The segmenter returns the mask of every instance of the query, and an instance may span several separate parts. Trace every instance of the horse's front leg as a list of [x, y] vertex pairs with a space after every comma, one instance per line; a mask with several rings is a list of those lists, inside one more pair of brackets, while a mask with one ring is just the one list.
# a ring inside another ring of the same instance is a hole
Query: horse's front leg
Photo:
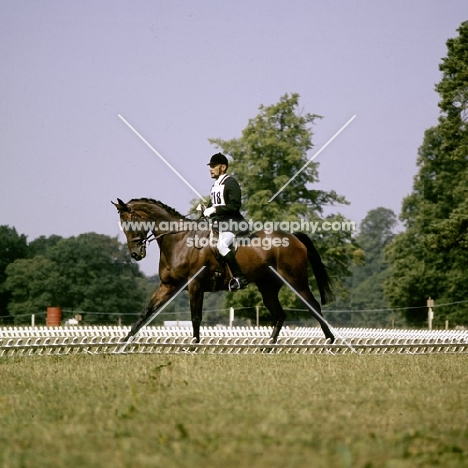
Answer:
[[191, 282], [188, 289], [189, 293], [192, 325], [193, 327], [193, 336], [198, 344], [200, 340], [200, 326], [202, 319], [202, 314], [204, 293], [202, 288], [199, 282], [195, 280]]
[[135, 335], [142, 327], [145, 323], [156, 310], [165, 303], [175, 294], [176, 290], [175, 286], [170, 284], [161, 284], [157, 291], [153, 295], [148, 303], [145, 308], [140, 315], [138, 319], [132, 326], [130, 331], [123, 341], [127, 341], [131, 337]]

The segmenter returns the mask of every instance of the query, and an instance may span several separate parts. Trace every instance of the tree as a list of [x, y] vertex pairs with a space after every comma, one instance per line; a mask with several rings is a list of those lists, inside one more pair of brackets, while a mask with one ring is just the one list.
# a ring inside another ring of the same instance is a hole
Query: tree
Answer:
[[353, 268], [355, 280], [360, 283], [377, 273], [387, 268], [384, 257], [384, 249], [392, 240], [394, 236], [393, 230], [397, 223], [397, 218], [394, 212], [388, 208], [379, 207], [368, 212], [360, 226], [359, 233], [357, 237], [357, 241], [365, 253], [365, 263]]
[[54, 239], [49, 242], [41, 241], [41, 245], [45, 246], [43, 255], [37, 255], [31, 259], [15, 262], [8, 267], [8, 275], [7, 286], [13, 295], [8, 309], [14, 315], [34, 313], [49, 306], [58, 306], [72, 314], [82, 313], [87, 323], [117, 322], [118, 317], [125, 323], [133, 322], [136, 317], [128, 314], [137, 314], [143, 306], [146, 294], [145, 281], [136, 264], [132, 262], [126, 245], [121, 244], [117, 239], [94, 233], [89, 233], [65, 239]]
[[0, 321], [8, 320], [7, 308], [11, 297], [10, 293], [5, 286], [6, 276], [7, 278], [6, 270], [9, 264], [13, 263], [17, 259], [25, 258], [28, 254], [28, 250], [27, 239], [25, 235], [19, 235], [15, 228], [7, 226], [0, 226]]
[[[393, 307], [414, 307], [406, 311], [405, 316], [410, 323], [421, 326], [427, 318], [426, 300], [430, 297], [436, 300], [436, 304], [452, 303], [466, 301], [468, 297], [468, 284], [466, 270], [468, 259], [468, 161], [467, 157], [468, 143], [468, 22], [463, 22], [458, 30], [460, 36], [447, 40], [447, 55], [439, 66], [443, 78], [435, 87], [441, 98], [439, 104], [441, 112], [438, 125], [425, 131], [423, 143], [418, 152], [418, 173], [415, 177], [412, 193], [404, 199], [401, 217], [407, 231], [396, 236], [394, 241], [387, 249], [388, 258], [392, 264], [392, 274], [385, 288]], [[436, 317], [441, 323], [447, 318], [453, 323], [468, 325], [467, 303], [436, 309]]]
[[[266, 107], [261, 105], [257, 116], [249, 121], [247, 126], [242, 132], [242, 138], [225, 141], [218, 138], [208, 140], [231, 156], [230, 171], [242, 184], [243, 208], [251, 219], [265, 221], [275, 219], [283, 219], [286, 215], [292, 219], [314, 213], [322, 214], [324, 205], [336, 203], [346, 203], [345, 199], [337, 195], [334, 191], [326, 192], [307, 188], [308, 184], [318, 182], [318, 162], [310, 162], [303, 171], [298, 173], [308, 161], [307, 154], [313, 147], [311, 126], [320, 116], [308, 113], [302, 115], [299, 110], [299, 94], [295, 94], [281, 96], [279, 103]], [[270, 203], [269, 201], [292, 177], [296, 176]]]
[[55, 246], [63, 237], [56, 235], [52, 235], [48, 237], [44, 236], [41, 236], [36, 239], [32, 241], [28, 244], [28, 255], [30, 259], [37, 255], [45, 255], [47, 250]]
[[[278, 103], [270, 106], [260, 106], [258, 115], [249, 121], [240, 138], [225, 141], [218, 138], [209, 141], [232, 157], [229, 170], [238, 180], [242, 188], [244, 209], [246, 217], [255, 221], [296, 221], [321, 222], [324, 206], [339, 203], [347, 203], [344, 197], [338, 195], [333, 191], [327, 192], [308, 187], [318, 181], [318, 162], [308, 162], [307, 152], [313, 148], [311, 125], [320, 117], [314, 114], [302, 114], [299, 110], [299, 94], [283, 95]], [[351, 232], [322, 231], [314, 234], [314, 241], [336, 281], [349, 272], [349, 266], [355, 249], [351, 237]], [[252, 285], [248, 289], [228, 295], [228, 304], [242, 309], [242, 313], [251, 318], [255, 318], [255, 306], [262, 303], [261, 297]], [[311, 316], [304, 308], [304, 304], [287, 288], [283, 288], [280, 293], [280, 298], [286, 307], [303, 309], [298, 315]], [[338, 214], [325, 217], [326, 221], [345, 221], [344, 217]], [[281, 188], [284, 189], [270, 202]], [[282, 188], [289, 181], [288, 185]]]
[[351, 277], [344, 282], [345, 292], [336, 302], [336, 308], [351, 311], [373, 310], [376, 312], [346, 313], [337, 314], [334, 320], [344, 325], [361, 326], [383, 326], [388, 325], [388, 312], [383, 314], [375, 310], [391, 307], [384, 293], [384, 284], [389, 276], [389, 266], [386, 262], [384, 252], [386, 247], [394, 238], [393, 230], [397, 222], [397, 218], [394, 212], [386, 208], [380, 207], [370, 211], [361, 223], [359, 233], [356, 237], [356, 241], [362, 250], [363, 258], [362, 263], [351, 266]]
[[11, 315], [14, 316], [16, 324], [25, 324], [30, 323], [30, 319], [31, 314], [39, 314], [43, 315], [48, 307], [60, 304], [61, 294], [65, 286], [65, 281], [59, 272], [56, 263], [46, 258], [42, 254], [30, 259], [19, 259], [7, 266], [7, 278], [5, 285], [11, 293], [11, 299], [8, 308]]

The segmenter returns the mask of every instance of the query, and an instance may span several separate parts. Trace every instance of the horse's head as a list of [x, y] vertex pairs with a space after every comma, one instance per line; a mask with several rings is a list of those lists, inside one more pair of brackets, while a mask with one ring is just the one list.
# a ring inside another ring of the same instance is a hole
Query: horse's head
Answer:
[[146, 221], [141, 215], [137, 214], [129, 204], [126, 204], [118, 198], [117, 203], [111, 202], [118, 210], [120, 217], [120, 222], [121, 228], [125, 234], [127, 240], [127, 244], [132, 258], [137, 261], [142, 260], [146, 255], [146, 245], [148, 238], [148, 229]]

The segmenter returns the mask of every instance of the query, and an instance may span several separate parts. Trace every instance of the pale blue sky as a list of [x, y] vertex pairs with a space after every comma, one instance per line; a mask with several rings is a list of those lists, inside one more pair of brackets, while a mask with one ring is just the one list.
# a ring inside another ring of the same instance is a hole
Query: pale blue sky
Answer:
[[[468, 16], [467, 0], [427, 1], [242, 1], [69, 1], [65, 0], [33, 1], [0, 1], [0, 224], [12, 225], [31, 240], [43, 234], [69, 236], [91, 231], [118, 236], [117, 214], [109, 200], [148, 197], [159, 199], [185, 214], [194, 193], [152, 153], [118, 117], [121, 113], [200, 193], [207, 194], [212, 183], [205, 165], [215, 150], [208, 142], [209, 137], [238, 138], [250, 118], [257, 116], [259, 106], [277, 103], [284, 93], [299, 92], [303, 111], [325, 116], [315, 126], [313, 155], [354, 113], [358, 117], [318, 158], [321, 189], [336, 190], [350, 201], [352, 205], [333, 208], [358, 224], [373, 207], [384, 206], [399, 213], [403, 197], [410, 193], [424, 130], [437, 123], [438, 109], [434, 86], [440, 79], [439, 62], [446, 54], [446, 40], [457, 35], [456, 30]], [[156, 247], [151, 246], [149, 258], [140, 265], [148, 273], [156, 272]]]

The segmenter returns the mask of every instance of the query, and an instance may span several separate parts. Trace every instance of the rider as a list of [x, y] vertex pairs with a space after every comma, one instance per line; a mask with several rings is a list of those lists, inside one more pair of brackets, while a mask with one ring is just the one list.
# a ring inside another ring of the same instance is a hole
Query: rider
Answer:
[[[210, 198], [210, 202], [202, 215], [212, 218], [214, 222], [227, 222], [231, 221], [238, 223], [244, 219], [240, 213], [241, 201], [241, 190], [237, 181], [231, 176], [226, 173], [228, 166], [228, 161], [225, 155], [221, 153], [216, 153], [211, 158], [209, 164], [211, 177], [216, 180], [211, 189]], [[230, 290], [244, 289], [248, 283], [235, 257], [235, 253], [229, 248], [236, 235], [232, 232], [220, 229], [217, 246], [218, 251], [228, 265], [233, 275], [229, 285]]]

